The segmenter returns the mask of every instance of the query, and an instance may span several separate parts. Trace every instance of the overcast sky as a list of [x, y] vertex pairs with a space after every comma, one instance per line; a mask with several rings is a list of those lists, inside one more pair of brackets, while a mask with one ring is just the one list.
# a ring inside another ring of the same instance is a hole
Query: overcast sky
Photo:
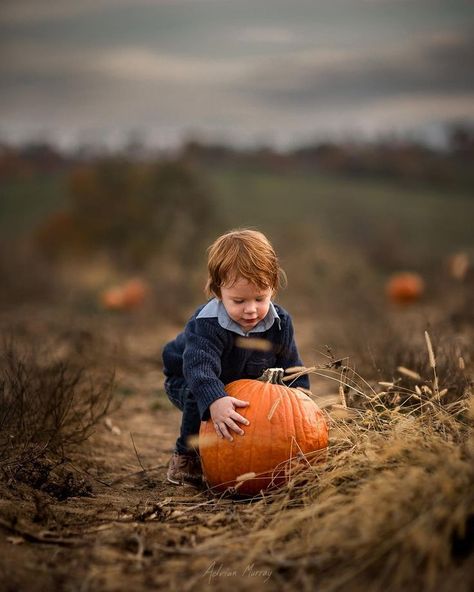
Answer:
[[170, 146], [191, 135], [238, 143], [272, 143], [282, 147], [329, 135], [407, 133], [436, 138], [442, 122], [474, 119], [474, 1], [465, 0], [0, 0], [0, 137], [16, 140], [44, 137], [65, 144], [88, 142], [122, 143], [132, 133], [153, 145]]

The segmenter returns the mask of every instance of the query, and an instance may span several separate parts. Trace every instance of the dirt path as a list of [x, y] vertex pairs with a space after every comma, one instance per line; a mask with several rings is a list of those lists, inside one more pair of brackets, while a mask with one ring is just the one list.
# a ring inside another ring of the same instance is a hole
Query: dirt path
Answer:
[[[117, 368], [116, 399], [118, 403], [85, 444], [66, 461], [64, 469], [92, 490], [90, 495], [72, 497], [59, 501], [42, 492], [17, 488], [0, 499], [1, 532], [0, 541], [0, 579], [8, 590], [35, 592], [41, 590], [94, 591], [176, 589], [212, 587], [209, 556], [188, 567], [188, 558], [198, 546], [217, 539], [243, 519], [251, 519], [252, 505], [217, 499], [206, 491], [198, 491], [188, 486], [176, 487], [166, 482], [166, 468], [179, 428], [180, 414], [169, 402], [162, 388], [162, 374], [156, 359], [157, 345], [155, 332], [143, 332], [121, 336], [128, 361]], [[247, 575], [255, 585], [270, 586], [263, 574]], [[160, 336], [163, 342], [174, 331], [171, 327]], [[321, 385], [321, 389], [327, 391], [327, 385]]]
[[[120, 409], [110, 416], [111, 424], [99, 426], [84, 450], [72, 458], [67, 467], [92, 484], [93, 494], [89, 497], [72, 497], [59, 503], [39, 492], [35, 500], [2, 499], [1, 515], [8, 517], [0, 541], [0, 555], [9, 560], [2, 564], [0, 575], [10, 590], [147, 590], [160, 585], [160, 571], [168, 585], [172, 574], [153, 569], [148, 571], [146, 566], [152, 556], [154, 564], [160, 554], [165, 561], [173, 557], [172, 548], [194, 545], [210, 534], [196, 526], [196, 515], [188, 518], [188, 508], [210, 500], [208, 494], [189, 487], [175, 487], [165, 481], [166, 466], [179, 426], [179, 412], [166, 408], [157, 409], [156, 399], [140, 394], [125, 397]], [[141, 471], [140, 463], [146, 468], [146, 472]], [[7, 528], [9, 521], [13, 528]]]

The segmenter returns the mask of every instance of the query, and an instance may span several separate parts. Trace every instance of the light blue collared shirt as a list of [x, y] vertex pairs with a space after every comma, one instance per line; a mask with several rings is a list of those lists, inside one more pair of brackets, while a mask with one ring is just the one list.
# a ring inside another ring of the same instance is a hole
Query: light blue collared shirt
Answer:
[[263, 332], [271, 328], [275, 321], [277, 321], [279, 329], [281, 329], [281, 323], [280, 318], [275, 308], [274, 304], [270, 302], [268, 313], [256, 326], [246, 333], [241, 326], [230, 318], [221, 300], [214, 298], [208, 302], [199, 313], [196, 318], [217, 318], [221, 327], [242, 336], [247, 336], [251, 333], [258, 333]]

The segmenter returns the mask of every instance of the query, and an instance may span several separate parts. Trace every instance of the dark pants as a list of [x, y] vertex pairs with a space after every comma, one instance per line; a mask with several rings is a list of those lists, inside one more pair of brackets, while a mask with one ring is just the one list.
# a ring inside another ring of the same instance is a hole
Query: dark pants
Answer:
[[183, 412], [181, 423], [180, 435], [176, 442], [175, 450], [180, 454], [188, 454], [195, 451], [195, 446], [188, 445], [188, 437], [198, 435], [201, 421], [197, 404], [194, 396], [188, 388], [184, 378], [180, 377], [170, 377], [165, 380], [164, 388], [171, 402], [179, 409]]

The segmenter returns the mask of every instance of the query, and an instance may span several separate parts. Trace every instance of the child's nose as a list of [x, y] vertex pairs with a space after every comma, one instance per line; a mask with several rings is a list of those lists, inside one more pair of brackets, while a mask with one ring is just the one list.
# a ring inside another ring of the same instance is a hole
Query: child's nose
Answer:
[[245, 305], [244, 310], [245, 313], [251, 313], [256, 311], [256, 304], [250, 302]]

